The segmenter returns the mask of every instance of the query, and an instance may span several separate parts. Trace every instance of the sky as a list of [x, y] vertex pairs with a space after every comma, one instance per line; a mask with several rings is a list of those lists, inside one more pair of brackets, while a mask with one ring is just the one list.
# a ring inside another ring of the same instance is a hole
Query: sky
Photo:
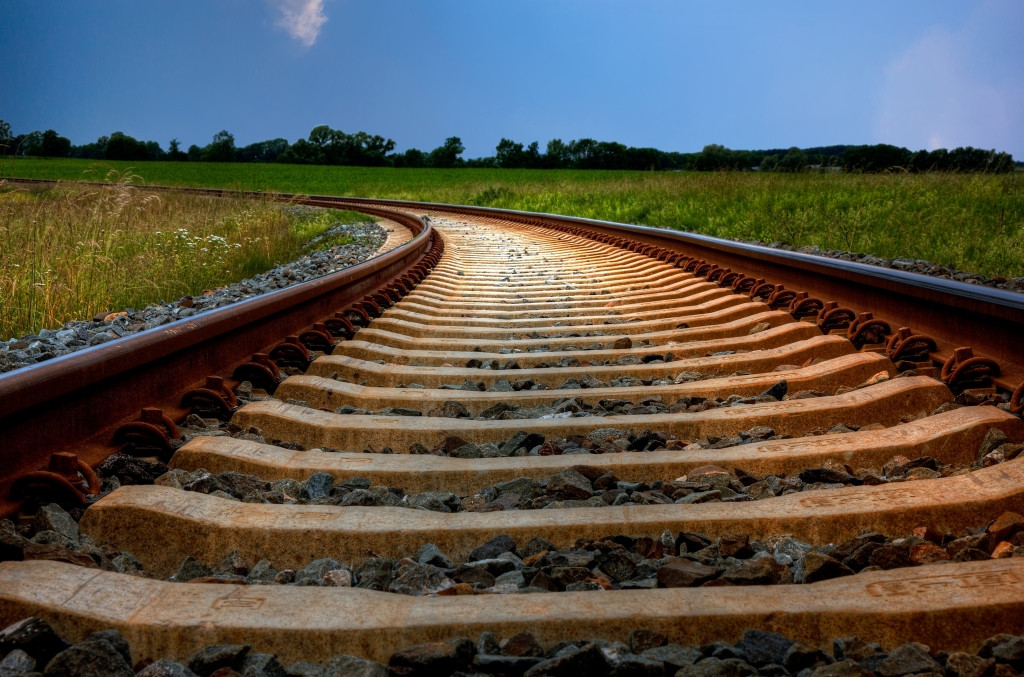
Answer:
[[890, 143], [915, 150], [967, 145], [1024, 154], [1024, 3], [1020, 0], [868, 0], [739, 2], [580, 0], [165, 0], [82, 2], [0, 0], [0, 115], [17, 133], [53, 128], [79, 145], [118, 130], [144, 140], [205, 145], [222, 128], [234, 134], [238, 146], [278, 136], [294, 141], [321, 123], [348, 132], [364, 131], [394, 139], [398, 150], [435, 148], [448, 136], [460, 136], [468, 157], [491, 155], [502, 136], [524, 143], [588, 138], [690, 153], [714, 142], [735, 149], [806, 147], [837, 144]]

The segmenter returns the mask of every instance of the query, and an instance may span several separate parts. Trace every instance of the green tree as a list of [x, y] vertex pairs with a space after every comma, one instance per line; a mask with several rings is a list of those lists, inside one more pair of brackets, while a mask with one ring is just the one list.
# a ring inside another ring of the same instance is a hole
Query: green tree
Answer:
[[843, 168], [848, 171], [881, 172], [896, 168], [905, 168], [909, 167], [912, 155], [908, 149], [887, 144], [877, 144], [849, 147], [844, 154]]
[[544, 163], [545, 167], [554, 169], [561, 168], [568, 168], [570, 161], [568, 147], [561, 139], [551, 139], [547, 144], [544, 159]]
[[45, 157], [66, 157], [70, 154], [71, 148], [71, 143], [69, 139], [61, 136], [55, 131], [51, 129], [44, 132], [40, 135], [37, 142], [33, 139], [33, 143], [26, 149], [26, 154]]
[[6, 155], [11, 148], [11, 144], [13, 137], [10, 124], [0, 118], [0, 155]]
[[80, 146], [73, 146], [71, 152], [72, 157], [83, 159], [92, 159], [101, 160], [106, 158], [106, 146], [109, 140], [109, 136], [100, 136], [96, 142], [84, 144]]
[[288, 150], [289, 144], [287, 140], [283, 138], [279, 138], [255, 143], [236, 150], [236, 161], [241, 162], [258, 162], [267, 163], [276, 161], [278, 157]]
[[498, 166], [504, 168], [517, 168], [523, 166], [523, 144], [514, 142], [510, 139], [502, 138], [496, 146], [495, 160]]
[[427, 154], [415, 148], [411, 148], [403, 153], [396, 154], [391, 157], [393, 166], [397, 168], [421, 168], [426, 166]]
[[214, 135], [212, 143], [203, 148], [201, 152], [201, 160], [209, 162], [233, 162], [235, 159], [235, 153], [236, 149], [233, 135], [224, 130]]
[[438, 168], [451, 168], [463, 163], [461, 155], [464, 151], [464, 147], [459, 137], [450, 137], [445, 140], [443, 145], [430, 152], [428, 159], [428, 166]]
[[801, 172], [806, 171], [808, 163], [807, 155], [797, 147], [791, 147], [779, 162], [777, 167], [781, 170], [791, 172]]
[[172, 161], [184, 161], [188, 160], [188, 155], [184, 152], [180, 150], [180, 143], [176, 138], [169, 141], [169, 149], [167, 153], [167, 160]]
[[144, 161], [150, 159], [148, 151], [145, 143], [138, 140], [119, 131], [116, 131], [110, 135], [105, 147], [104, 157], [109, 160], [134, 161]]

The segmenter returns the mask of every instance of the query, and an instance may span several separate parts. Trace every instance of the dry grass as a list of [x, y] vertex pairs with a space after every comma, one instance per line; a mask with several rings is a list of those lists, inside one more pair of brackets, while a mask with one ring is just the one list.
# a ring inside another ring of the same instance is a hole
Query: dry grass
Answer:
[[18, 336], [44, 328], [55, 328], [72, 319], [84, 319], [112, 309], [136, 308], [236, 281], [299, 256], [305, 241], [329, 228], [338, 214], [314, 212], [267, 201], [219, 199], [172, 192], [157, 193], [132, 185], [139, 179], [129, 171], [108, 170], [106, 187], [61, 184], [50, 190], [21, 190], [0, 182], [0, 337]]

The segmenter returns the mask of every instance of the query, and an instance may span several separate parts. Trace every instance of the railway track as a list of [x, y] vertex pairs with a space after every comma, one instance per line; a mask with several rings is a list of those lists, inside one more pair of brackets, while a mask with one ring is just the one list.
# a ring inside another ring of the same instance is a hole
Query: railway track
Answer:
[[[488, 646], [487, 633], [559, 649], [558, 642], [601, 641], [608, 671], [626, 654], [670, 643], [684, 646], [738, 641], [746, 630], [772, 631], [830, 651], [833, 638], [856, 635], [889, 649], [912, 640], [942, 651], [974, 651], [993, 634], [1024, 634], [1024, 472], [1020, 341], [1024, 304], [1010, 293], [655, 229], [477, 208], [338, 198], [280, 197], [379, 215], [410, 231], [407, 243], [352, 269], [0, 377], [0, 431], [5, 560], [0, 565], [0, 626], [38, 616], [69, 640], [112, 626], [130, 641], [133, 661], [166, 658], [183, 661], [206, 645], [246, 644], [287, 664], [347, 654], [392, 665], [392, 674], [448, 674], [461, 661], [489, 674], [562, 674], [539, 654]], [[672, 661], [661, 663], [643, 674], [674, 674]]]

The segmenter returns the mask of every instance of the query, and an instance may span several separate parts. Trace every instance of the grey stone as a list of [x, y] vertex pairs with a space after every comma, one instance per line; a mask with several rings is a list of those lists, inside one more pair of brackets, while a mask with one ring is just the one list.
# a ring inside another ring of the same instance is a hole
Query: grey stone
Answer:
[[877, 655], [882, 653], [880, 645], [876, 643], [869, 643], [855, 636], [839, 638], [833, 639], [833, 655], [839, 660], [843, 660], [848, 658], [859, 662], [871, 656]]
[[499, 535], [486, 543], [474, 549], [470, 555], [468, 561], [473, 562], [483, 560], [495, 559], [504, 552], [515, 552], [515, 541], [510, 537], [506, 535]]
[[632, 579], [636, 574], [636, 562], [624, 550], [613, 550], [600, 556], [597, 561], [600, 568], [615, 581], [620, 582], [626, 581]]
[[829, 665], [826, 665], [815, 668], [811, 677], [873, 677], [873, 673], [862, 666], [852, 659], [846, 659]]
[[526, 586], [526, 582], [522, 571], [514, 570], [502, 574], [496, 577], [494, 586], [510, 585], [514, 585], [518, 588], [522, 588]]
[[47, 665], [43, 673], [45, 677], [134, 677], [134, 671], [118, 650], [110, 641], [100, 638], [90, 638], [57, 654]]
[[584, 580], [578, 581], [566, 585], [565, 591], [567, 592], [603, 591], [603, 588], [597, 583], [593, 581]]
[[448, 492], [425, 492], [408, 496], [408, 502], [410, 507], [440, 512], [457, 512], [461, 501], [455, 494]]
[[79, 533], [78, 526], [74, 519], [55, 502], [40, 508], [37, 512], [32, 526], [36, 532], [47, 531], [54, 531], [77, 543], [79, 539]]
[[212, 576], [213, 572], [210, 567], [191, 556], [186, 556], [179, 566], [178, 570], [173, 577], [173, 581], [181, 583], [190, 581], [196, 578], [202, 578]]
[[310, 476], [305, 482], [301, 494], [301, 498], [314, 499], [323, 497], [329, 495], [334, 484], [334, 480], [333, 476], [325, 472], [317, 472]]
[[269, 560], [263, 559], [258, 562], [252, 569], [246, 579], [250, 585], [265, 584], [272, 584], [278, 572], [274, 569], [272, 564]]
[[993, 648], [992, 654], [996, 659], [1009, 663], [1019, 670], [1024, 666], [1024, 637], [1014, 637], [1014, 638], [1004, 642]]
[[194, 672], [183, 665], [179, 663], [165, 659], [161, 659], [152, 663], [141, 671], [136, 673], [136, 677], [198, 677]]
[[749, 677], [758, 673], [745, 661], [735, 658], [721, 659], [710, 657], [701, 660], [692, 666], [685, 667], [676, 675], [687, 677]]
[[786, 653], [795, 642], [778, 633], [753, 629], [749, 629], [744, 632], [742, 640], [748, 662], [755, 666], [759, 666], [772, 663], [782, 665], [784, 661]]
[[806, 669], [813, 669], [824, 664], [830, 664], [835, 661], [828, 655], [816, 647], [812, 647], [799, 642], [794, 642], [787, 651], [782, 664], [791, 674], [797, 674]]
[[476, 647], [478, 655], [483, 654], [485, 655], [496, 656], [500, 655], [501, 651], [498, 639], [493, 633], [485, 631], [479, 636]]
[[616, 665], [614, 673], [615, 677], [663, 677], [666, 673], [666, 666], [660, 661], [636, 655], [628, 655], [621, 658]]
[[394, 564], [393, 560], [383, 557], [371, 557], [360, 565], [354, 573], [357, 581], [354, 587], [372, 590], [387, 590], [393, 578], [392, 573]]
[[466, 638], [454, 638], [446, 641], [417, 645], [399, 650], [390, 657], [389, 665], [394, 668], [412, 668], [414, 674], [421, 675], [448, 675], [458, 670], [468, 669], [475, 652], [475, 648], [472, 642]]
[[899, 677], [903, 675], [931, 672], [942, 674], [943, 668], [929, 653], [928, 647], [918, 643], [908, 642], [889, 653], [888, 657], [880, 663], [876, 672], [883, 677]]
[[546, 660], [536, 665], [525, 672], [523, 677], [538, 677], [542, 676], [561, 677], [601, 676], [610, 674], [611, 668], [604, 654], [596, 644], [587, 644], [580, 648], [569, 646], [562, 650], [557, 657]]
[[48, 623], [37, 617], [29, 617], [13, 624], [0, 631], [0, 655], [4, 655], [18, 648], [36, 660], [38, 666], [45, 666], [54, 656], [69, 647], [68, 643], [61, 639]]
[[697, 647], [688, 647], [684, 648], [676, 644], [668, 644], [668, 645], [646, 650], [640, 654], [643, 657], [664, 663], [667, 668], [678, 670], [692, 665], [702, 658], [702, 653]]
[[524, 477], [519, 477], [503, 482], [499, 482], [494, 485], [495, 489], [501, 494], [518, 494], [522, 500], [532, 500], [542, 495], [543, 491], [538, 481], [532, 478]]
[[568, 498], [583, 499], [589, 499], [593, 494], [593, 489], [589, 480], [582, 474], [572, 469], [565, 469], [552, 476], [548, 481], [548, 485], [547, 489], [548, 493], [564, 493]]
[[254, 654], [250, 653], [243, 660], [241, 673], [243, 677], [289, 677], [284, 667], [274, 655], [259, 653]]
[[548, 541], [538, 536], [533, 536], [527, 543], [524, 549], [520, 554], [525, 557], [529, 557], [544, 551], [552, 552], [558, 549]]
[[291, 478], [285, 478], [271, 482], [271, 489], [280, 492], [293, 499], [297, 499], [301, 497], [303, 490], [303, 485], [299, 482]]
[[322, 585], [324, 576], [329, 572], [343, 567], [341, 564], [330, 558], [320, 558], [312, 562], [302, 569], [296, 572], [294, 584], [298, 586]]
[[502, 656], [498, 655], [478, 654], [473, 658], [473, 665], [475, 672], [491, 675], [515, 676], [522, 675], [531, 668], [542, 662], [542, 658], [522, 656]]
[[326, 667], [318, 664], [314, 664], [302, 661], [302, 662], [293, 663], [287, 670], [288, 677], [335, 677], [336, 673], [330, 670]]
[[392, 493], [386, 490], [380, 491], [373, 491], [369, 489], [355, 489], [345, 496], [337, 505], [344, 507], [351, 506], [389, 506], [396, 507], [401, 505], [401, 500]]
[[208, 677], [212, 673], [226, 666], [237, 671], [241, 669], [244, 659], [252, 647], [248, 643], [239, 645], [213, 645], [205, 647], [194, 653], [189, 659], [188, 666], [190, 670], [200, 677]]
[[34, 671], [36, 666], [36, 660], [20, 649], [15, 649], [6, 655], [0, 662], [0, 677], [20, 677]]
[[101, 640], [109, 642], [118, 652], [124, 659], [126, 663], [131, 664], [131, 651], [127, 639], [119, 632], [115, 628], [91, 633], [86, 640]]
[[32, 538], [30, 542], [41, 545], [54, 544], [70, 549], [76, 549], [78, 545], [77, 541], [73, 541], [63, 534], [53, 530], [39, 531]]
[[30, 541], [16, 531], [14, 524], [9, 519], [4, 519], [0, 521], [0, 562], [5, 561], [21, 561], [23, 558], [23, 551], [25, 547]]
[[470, 442], [450, 452], [449, 456], [457, 458], [471, 459], [482, 458], [482, 452], [479, 446]]
[[503, 456], [510, 456], [517, 449], [521, 447], [525, 448], [529, 450], [544, 443], [544, 436], [538, 433], [534, 433], [521, 430], [515, 433], [509, 440], [502, 444], [500, 450]]
[[1010, 442], [1010, 440], [1003, 431], [997, 428], [990, 428], [986, 433], [978, 452], [977, 459], [980, 460], [989, 453], [1004, 444]]
[[386, 667], [380, 663], [353, 656], [344, 655], [331, 658], [325, 666], [337, 677], [387, 677], [388, 671]]
[[238, 550], [233, 550], [228, 553], [223, 560], [214, 567], [214, 573], [218, 575], [247, 576], [250, 572], [250, 568], [247, 563]]
[[417, 553], [416, 559], [419, 564], [427, 564], [442, 568], [450, 569], [453, 565], [450, 559], [446, 557], [442, 551], [437, 546], [428, 543], [422, 546]]
[[471, 413], [465, 406], [458, 402], [453, 400], [447, 400], [439, 407], [429, 411], [427, 415], [431, 417], [460, 418], [466, 418], [470, 417]]
[[722, 499], [722, 490], [714, 490], [692, 493], [675, 501], [676, 504], [696, 504], [709, 502]]
[[417, 596], [424, 596], [430, 594], [434, 594], [454, 585], [454, 581], [448, 578], [442, 570], [435, 566], [428, 564], [414, 564], [401, 567], [398, 572], [398, 576], [390, 583], [388, 590], [393, 593]]
[[781, 380], [761, 393], [758, 397], [762, 397], [769, 396], [773, 397], [777, 400], [781, 401], [788, 391], [788, 384], [786, 380]]

